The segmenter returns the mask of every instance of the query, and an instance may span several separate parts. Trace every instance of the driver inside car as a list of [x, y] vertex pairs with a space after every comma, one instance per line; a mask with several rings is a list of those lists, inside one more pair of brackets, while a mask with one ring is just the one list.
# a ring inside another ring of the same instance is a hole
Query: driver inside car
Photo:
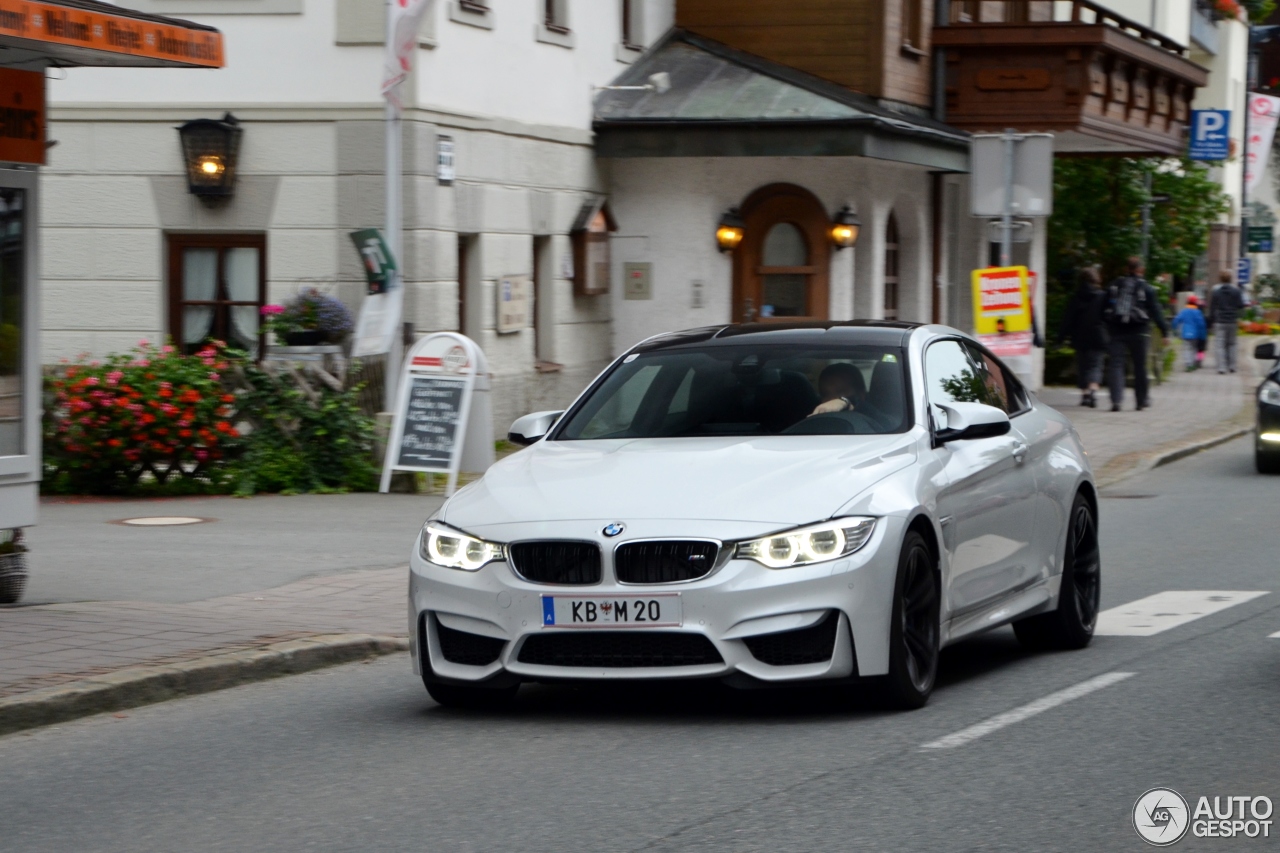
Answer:
[[855, 410], [865, 399], [867, 392], [861, 371], [849, 362], [835, 362], [830, 364], [821, 371], [818, 383], [820, 396], [822, 401], [809, 416]]

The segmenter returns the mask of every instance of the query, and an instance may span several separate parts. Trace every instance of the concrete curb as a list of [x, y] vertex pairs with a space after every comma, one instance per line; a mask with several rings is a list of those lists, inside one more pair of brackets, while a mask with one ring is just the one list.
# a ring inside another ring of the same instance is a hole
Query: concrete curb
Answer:
[[1253, 432], [1255, 428], [1252, 424], [1245, 426], [1235, 423], [1215, 433], [1166, 449], [1147, 452], [1135, 459], [1131, 456], [1112, 459], [1096, 479], [1099, 488], [1107, 488], [1136, 475], [1147, 472], [1225, 443]]
[[1189, 445], [1157, 455], [1150, 467], [1154, 469], [1230, 441], [1253, 432], [1254, 426], [1234, 428], [1214, 437], [1189, 444]]
[[361, 634], [331, 634], [284, 642], [241, 651], [218, 653], [179, 663], [132, 667], [0, 699], [0, 735], [110, 711], [114, 711], [227, 688], [251, 682], [300, 673], [324, 667], [406, 650], [409, 645], [407, 638]]

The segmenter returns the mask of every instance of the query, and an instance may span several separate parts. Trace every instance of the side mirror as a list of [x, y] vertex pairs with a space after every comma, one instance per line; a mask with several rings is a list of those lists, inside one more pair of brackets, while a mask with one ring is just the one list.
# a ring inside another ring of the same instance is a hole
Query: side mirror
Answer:
[[515, 444], [526, 446], [531, 445], [542, 439], [550, 430], [562, 415], [564, 411], [543, 411], [526, 415], [516, 420], [511, 426], [507, 436], [509, 441]]
[[1254, 358], [1261, 360], [1274, 360], [1280, 357], [1280, 353], [1278, 353], [1276, 344], [1271, 342], [1259, 344], [1255, 347]]
[[935, 414], [935, 436], [940, 443], [962, 440], [969, 440], [1001, 436], [1007, 434], [1012, 427], [1007, 413], [998, 408], [984, 404], [967, 402], [950, 402], [942, 404], [934, 404]]

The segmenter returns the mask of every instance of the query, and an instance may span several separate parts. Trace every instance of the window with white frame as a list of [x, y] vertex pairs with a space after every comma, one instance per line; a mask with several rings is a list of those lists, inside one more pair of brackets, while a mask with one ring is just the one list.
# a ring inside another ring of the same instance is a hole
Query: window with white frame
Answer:
[[448, 7], [450, 21], [486, 29], [493, 29], [493, 11], [488, 0], [451, 0]]
[[536, 31], [537, 41], [569, 48], [573, 47], [573, 35], [570, 28], [569, 15], [569, 0], [535, 0], [539, 5], [539, 21]]
[[643, 0], [621, 0], [621, 18], [622, 30], [621, 34], [622, 44], [625, 48], [638, 51], [643, 50]]

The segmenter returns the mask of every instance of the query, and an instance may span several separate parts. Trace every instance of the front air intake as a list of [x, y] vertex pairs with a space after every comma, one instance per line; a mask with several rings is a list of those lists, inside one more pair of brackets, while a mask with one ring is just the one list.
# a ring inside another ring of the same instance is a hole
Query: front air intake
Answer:
[[642, 667], [681, 667], [723, 663], [723, 659], [709, 639], [701, 634], [685, 632], [665, 632], [646, 630], [612, 632], [593, 630], [582, 631], [536, 634], [527, 638], [518, 655], [520, 663], [565, 667], [631, 668]]
[[835, 611], [829, 611], [819, 623], [807, 628], [743, 638], [753, 657], [762, 662], [774, 666], [786, 666], [817, 663], [829, 661], [833, 656], [839, 618]]
[[620, 545], [615, 552], [615, 574], [619, 582], [630, 584], [655, 584], [681, 582], [698, 579], [711, 572], [719, 556], [720, 546], [715, 542], [695, 540], [633, 542]]
[[593, 543], [573, 541], [552, 541], [513, 542], [509, 547], [511, 563], [516, 573], [523, 578], [534, 583], [569, 585], [582, 585], [595, 584], [601, 582], [601, 560], [599, 547]]

